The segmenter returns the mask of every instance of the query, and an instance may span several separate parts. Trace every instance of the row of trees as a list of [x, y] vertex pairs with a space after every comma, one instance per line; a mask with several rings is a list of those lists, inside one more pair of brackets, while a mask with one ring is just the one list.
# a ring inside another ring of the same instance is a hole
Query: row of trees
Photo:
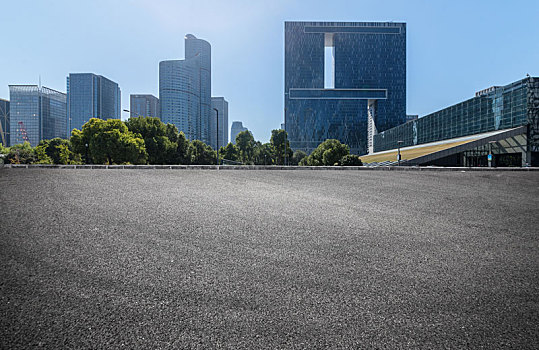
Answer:
[[[145, 117], [134, 117], [125, 122], [118, 119], [104, 120], [93, 118], [82, 126], [82, 130], [74, 129], [69, 140], [62, 139], [42, 140], [34, 149], [28, 143], [0, 149], [0, 154], [4, 154], [7, 162], [14, 163], [69, 164], [217, 164], [217, 152], [200, 140], [189, 141], [173, 124], [164, 124], [159, 118]], [[249, 131], [240, 132], [236, 138], [236, 144], [229, 143], [219, 149], [219, 158], [225, 162], [234, 162], [244, 164], [270, 165], [274, 164], [307, 165], [311, 166], [324, 165], [361, 165], [359, 158], [349, 154], [349, 148], [336, 140], [327, 140], [309, 155], [302, 151], [292, 152], [285, 130], [272, 130], [270, 143], [257, 142]]]

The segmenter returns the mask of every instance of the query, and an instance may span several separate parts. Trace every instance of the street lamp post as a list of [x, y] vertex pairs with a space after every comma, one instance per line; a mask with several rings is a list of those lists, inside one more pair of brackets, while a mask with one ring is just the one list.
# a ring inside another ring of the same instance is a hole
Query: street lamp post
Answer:
[[401, 156], [400, 150], [401, 144], [402, 143], [405, 141], [399, 141], [401, 140], [397, 141], [398, 147], [398, 166], [400, 166]]
[[[123, 108], [123, 112], [125, 112], [129, 113], [130, 118], [131, 117], [131, 113], [130, 110], [124, 109]], [[137, 113], [137, 117], [143, 117], [143, 116]]]
[[219, 147], [219, 118], [218, 120], [219, 114], [218, 109], [214, 108], [213, 109], [215, 112], [216, 110], [216, 138], [217, 158], [217, 166], [221, 165], [220, 164]]

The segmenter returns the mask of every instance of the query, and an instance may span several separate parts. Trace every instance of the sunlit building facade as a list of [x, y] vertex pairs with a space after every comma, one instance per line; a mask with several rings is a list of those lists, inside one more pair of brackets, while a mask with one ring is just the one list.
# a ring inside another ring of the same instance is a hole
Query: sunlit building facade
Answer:
[[352, 153], [363, 154], [369, 150], [368, 133], [374, 134], [406, 122], [406, 24], [389, 22], [285, 22], [285, 60], [284, 125], [289, 137], [291, 148], [309, 153], [326, 139], [336, 139], [350, 146]]
[[121, 91], [119, 85], [115, 82], [105, 77], [91, 73], [70, 73], [67, 79], [68, 113], [68, 132], [70, 133], [75, 128], [80, 130], [84, 124], [92, 118], [107, 119], [121, 119]]
[[9, 85], [10, 95], [10, 145], [18, 144], [28, 141], [34, 148], [38, 144], [40, 140], [56, 138], [67, 138], [67, 111], [66, 94], [46, 87], [40, 87], [36, 85]]
[[361, 158], [365, 163], [396, 162], [399, 151], [404, 165], [473, 166], [539, 166], [539, 77], [527, 77], [503, 86], [494, 86], [477, 92], [474, 97], [417, 119], [384, 131], [374, 136], [374, 153]]
[[162, 122], [174, 124], [190, 140], [201, 140], [209, 145], [211, 132], [210, 119], [212, 115], [211, 98], [211, 46], [207, 41], [197, 38], [189, 33], [185, 38], [185, 59], [161, 61], [159, 65], [159, 88], [160, 114]]

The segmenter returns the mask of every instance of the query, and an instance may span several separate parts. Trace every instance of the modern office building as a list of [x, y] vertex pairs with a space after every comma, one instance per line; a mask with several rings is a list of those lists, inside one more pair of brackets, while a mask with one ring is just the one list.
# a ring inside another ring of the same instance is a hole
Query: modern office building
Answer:
[[[228, 103], [224, 97], [212, 97], [211, 101], [212, 111], [212, 117], [210, 121], [210, 125], [211, 135], [210, 133], [211, 146], [215, 149], [219, 149], [219, 148], [228, 144]], [[217, 128], [217, 116], [215, 110], [219, 111], [218, 112], [218, 131]]]
[[63, 138], [67, 138], [67, 117], [66, 94], [46, 87], [40, 87], [36, 85], [9, 85], [10, 95], [10, 145], [18, 144], [28, 141], [34, 147], [43, 139], [50, 139], [58, 137]]
[[326, 139], [336, 139], [350, 146], [352, 153], [365, 154], [369, 147], [369, 136], [396, 126], [405, 122], [406, 116], [406, 24], [389, 22], [285, 22], [285, 47], [284, 120], [291, 147], [296, 150], [300, 149], [309, 153]]
[[247, 128], [243, 126], [241, 121], [234, 121], [232, 124], [231, 128], [231, 132], [230, 136], [231, 138], [231, 142], [234, 144], [236, 144], [236, 137], [240, 132], [244, 131], [248, 131], [248, 129]]
[[10, 133], [10, 125], [9, 120], [10, 103], [8, 100], [0, 99], [0, 142], [4, 147], [8, 147], [10, 140], [9, 141]]
[[374, 153], [360, 158], [366, 163], [396, 162], [399, 151], [404, 165], [421, 165], [486, 166], [490, 164], [496, 166], [523, 166], [528, 165], [539, 166], [539, 78], [529, 77], [504, 86], [496, 86], [480, 91], [472, 98], [396, 127], [382, 132], [374, 136]]
[[160, 117], [159, 110], [159, 99], [153, 95], [147, 94], [131, 94], [130, 97], [130, 117], [136, 117], [140, 116], [151, 117]]
[[70, 133], [75, 128], [80, 130], [85, 123], [91, 118], [110, 119], [121, 119], [121, 91], [117, 83], [105, 77], [91, 73], [70, 73], [67, 78], [68, 122], [68, 132]]
[[159, 65], [159, 85], [160, 117], [163, 122], [175, 124], [178, 129], [184, 133], [189, 140], [200, 140], [208, 144], [210, 143], [210, 119], [212, 114], [211, 99], [211, 47], [209, 43], [188, 33], [185, 37], [185, 59], [161, 61]]

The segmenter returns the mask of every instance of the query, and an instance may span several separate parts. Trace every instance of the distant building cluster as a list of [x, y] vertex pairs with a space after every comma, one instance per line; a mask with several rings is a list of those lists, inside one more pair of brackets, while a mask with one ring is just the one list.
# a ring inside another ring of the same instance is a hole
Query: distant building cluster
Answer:
[[[42, 139], [61, 138], [68, 138], [73, 129], [80, 129], [90, 118], [111, 119], [121, 119], [121, 92], [119, 84], [103, 76], [91, 73], [70, 73], [66, 80], [66, 94], [40, 85], [9, 85], [10, 101], [0, 99], [0, 141], [5, 147], [28, 141], [34, 148]], [[172, 123], [191, 140], [201, 140], [216, 149], [228, 143], [228, 103], [224, 97], [211, 97], [211, 45], [207, 42], [189, 34], [185, 36], [185, 60], [163, 60], [159, 65], [159, 98], [149, 94], [130, 94], [130, 117], [158, 117], [165, 123]]]

